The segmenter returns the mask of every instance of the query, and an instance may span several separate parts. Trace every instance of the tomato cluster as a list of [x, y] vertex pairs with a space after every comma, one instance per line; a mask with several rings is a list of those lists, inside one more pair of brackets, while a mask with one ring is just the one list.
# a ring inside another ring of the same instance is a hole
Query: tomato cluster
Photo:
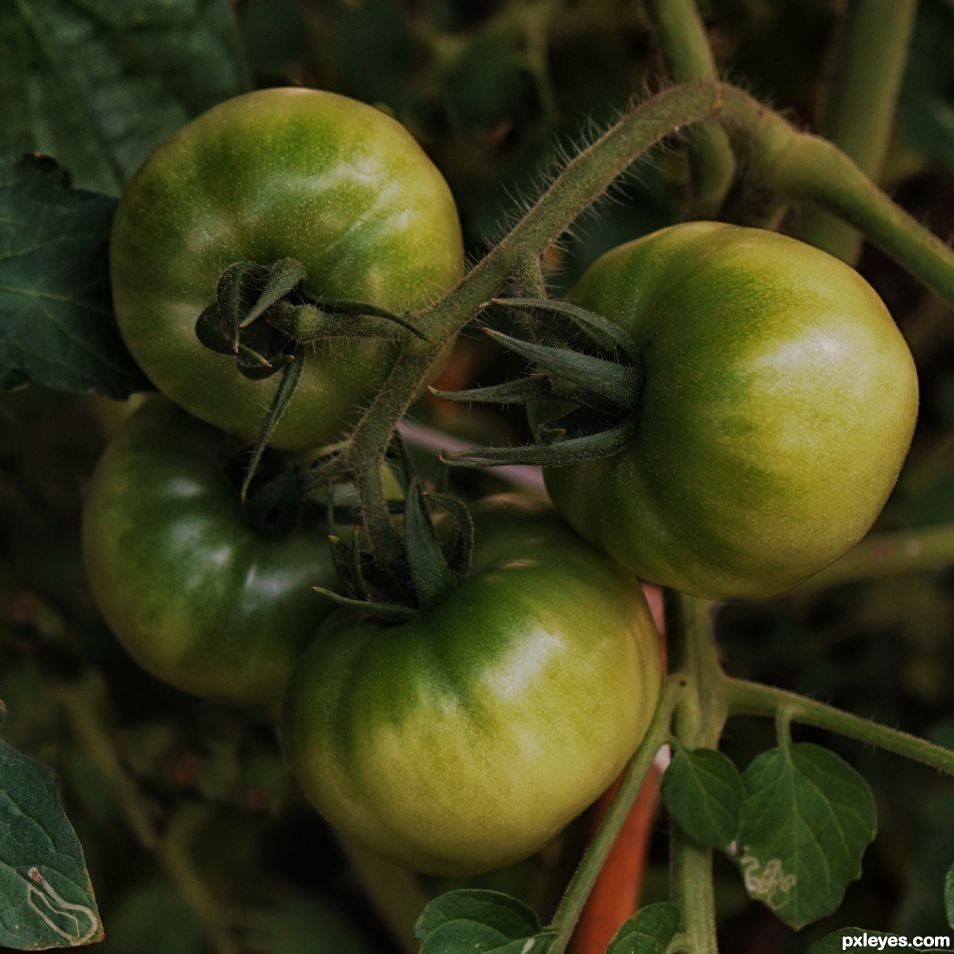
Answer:
[[[820, 251], [773, 233], [712, 223], [680, 224], [619, 248], [593, 264], [571, 295], [577, 303], [619, 325], [631, 339], [639, 363], [631, 444], [615, 457], [546, 469], [546, 485], [555, 506], [517, 496], [475, 504], [476, 541], [470, 573], [443, 603], [399, 624], [347, 609], [333, 614], [311, 586], [337, 586], [321, 527], [295, 526], [276, 536], [251, 525], [222, 469], [223, 433], [254, 438], [275, 390], [274, 379], [251, 381], [195, 337], [196, 318], [214, 299], [220, 273], [237, 260], [303, 262], [306, 292], [316, 299], [349, 299], [405, 312], [437, 298], [457, 281], [463, 270], [460, 229], [448, 186], [412, 138], [386, 114], [339, 96], [307, 90], [267, 90], [224, 103], [185, 127], [147, 160], [119, 202], [111, 248], [114, 300], [123, 338], [161, 392], [130, 418], [96, 470], [85, 514], [84, 545], [91, 586], [104, 615], [129, 652], [157, 677], [194, 694], [235, 702], [277, 702], [284, 693], [283, 740], [292, 768], [313, 804], [346, 836], [415, 869], [447, 874], [487, 870], [533, 853], [608, 786], [646, 732], [661, 685], [656, 633], [636, 576], [714, 599], [760, 597], [788, 588], [833, 561], [869, 529], [892, 487], [913, 434], [918, 384], [908, 349], [877, 296], [853, 270]], [[279, 449], [311, 448], [341, 438], [382, 383], [396, 353], [393, 344], [337, 340], [310, 350], [298, 389], [274, 433]]]

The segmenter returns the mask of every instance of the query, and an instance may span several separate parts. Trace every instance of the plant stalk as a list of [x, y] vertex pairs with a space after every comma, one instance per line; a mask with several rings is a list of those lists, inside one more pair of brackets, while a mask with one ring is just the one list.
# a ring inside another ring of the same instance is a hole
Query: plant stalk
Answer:
[[887, 727], [828, 705], [792, 692], [740, 679], [728, 678], [725, 683], [731, 716], [753, 715], [776, 718], [780, 709], [784, 709], [787, 718], [791, 721], [814, 726], [872, 745], [935, 769], [949, 775], [954, 775], [954, 751], [901, 731]]
[[[836, 63], [822, 128], [823, 134], [853, 160], [869, 178], [878, 182], [887, 151], [917, 7], [917, 0], [852, 0], [847, 9], [839, 38]], [[807, 210], [799, 231], [800, 238], [836, 255], [853, 266], [857, 262], [861, 249], [861, 236], [852, 228], [826, 212], [815, 208]]]
[[[716, 79], [715, 63], [704, 25], [692, 0], [646, 0], [647, 10], [654, 23], [670, 74], [675, 81], [683, 82], [691, 80]], [[735, 160], [726, 131], [716, 123], [708, 123], [690, 132], [694, 218], [716, 218], [721, 209], [735, 175]]]
[[589, 846], [558, 907], [550, 926], [559, 933], [549, 954], [561, 954], [565, 951], [587, 899], [639, 792], [659, 749], [669, 736], [672, 716], [678, 702], [686, 688], [686, 681], [681, 675], [673, 675], [664, 681], [655, 712], [645, 737], [628, 764], [612, 803]]

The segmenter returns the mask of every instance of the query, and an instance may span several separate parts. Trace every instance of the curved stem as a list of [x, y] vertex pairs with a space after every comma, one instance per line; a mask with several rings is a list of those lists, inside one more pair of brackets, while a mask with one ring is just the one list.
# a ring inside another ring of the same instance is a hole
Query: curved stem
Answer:
[[752, 715], [776, 718], [782, 708], [788, 720], [822, 728], [867, 743], [954, 776], [954, 751], [901, 731], [887, 727], [828, 705], [785, 690], [731, 677], [726, 681], [729, 709], [732, 716]]
[[[880, 0], [854, 0], [849, 4], [838, 45], [837, 60], [822, 130], [826, 137], [853, 159], [864, 173], [875, 181], [879, 178], [888, 146], [918, 0], [895, 0], [887, 4]], [[819, 209], [809, 209], [798, 232], [801, 238], [840, 257], [853, 265], [860, 254], [861, 238], [855, 230]]]
[[[647, 9], [655, 25], [671, 76], [678, 82], [716, 78], [716, 68], [704, 26], [693, 0], [647, 0]], [[735, 171], [735, 160], [726, 132], [719, 126], [711, 122], [690, 133], [694, 194], [694, 217], [712, 218], [718, 215], [733, 180]]]
[[432, 344], [417, 340], [405, 342], [386, 381], [354, 431], [349, 458], [362, 504], [362, 513], [376, 561], [383, 568], [399, 568], [403, 560], [402, 542], [387, 513], [379, 466], [395, 428], [445, 345], [468, 323], [473, 315], [530, 256], [538, 255], [564, 232], [636, 159], [676, 129], [716, 115], [720, 103], [719, 88], [712, 83], [689, 83], [664, 91], [631, 111], [567, 164], [526, 215], [499, 244], [474, 267], [455, 290], [420, 315], [419, 326]]
[[678, 702], [686, 687], [686, 681], [681, 675], [673, 675], [664, 682], [655, 712], [646, 735], [627, 766], [614, 799], [562, 899], [551, 923], [558, 933], [550, 954], [563, 954], [591, 890], [640, 790], [657, 752], [669, 736], [672, 716]]
[[859, 229], [875, 244], [948, 301], [954, 301], [954, 250], [900, 208], [872, 182], [852, 160], [827, 140], [796, 130], [782, 118], [739, 89], [723, 84], [724, 107], [723, 120], [738, 149], [745, 155], [749, 171], [772, 191], [788, 198], [811, 202], [833, 213]]

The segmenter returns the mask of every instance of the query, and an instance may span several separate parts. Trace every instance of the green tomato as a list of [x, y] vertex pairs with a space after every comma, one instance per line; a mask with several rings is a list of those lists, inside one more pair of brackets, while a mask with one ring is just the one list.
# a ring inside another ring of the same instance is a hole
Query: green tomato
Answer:
[[271, 534], [244, 523], [237, 492], [222, 470], [223, 434], [188, 416], [160, 396], [153, 396], [127, 421], [98, 464], [84, 509], [83, 542], [88, 578], [98, 606], [120, 642], [140, 665], [158, 678], [178, 688], [200, 696], [235, 702], [274, 702], [281, 696], [295, 662], [328, 612], [327, 601], [311, 590], [312, 585], [334, 586], [336, 581], [326, 534], [321, 528], [299, 529], [286, 534]]
[[[234, 358], [209, 351], [195, 337], [196, 318], [214, 300], [217, 281], [224, 267], [242, 260], [268, 265], [285, 256], [301, 260], [307, 271], [306, 289], [314, 296], [364, 301], [397, 311], [418, 308], [436, 299], [459, 279], [463, 269], [462, 239], [455, 204], [443, 177], [407, 131], [381, 110], [335, 94], [305, 89], [267, 89], [225, 101], [186, 126], [153, 152], [123, 192], [110, 237], [113, 301], [124, 340], [155, 386], [195, 416], [246, 439], [255, 438], [277, 386], [277, 377], [251, 382], [238, 372]], [[304, 448], [337, 441], [373, 396], [394, 362], [395, 345], [368, 339], [336, 339], [310, 348], [296, 393], [274, 432], [272, 444], [284, 448]]]
[[630, 333], [638, 353], [640, 381], [634, 443], [619, 456], [545, 470], [546, 487], [559, 512], [579, 532], [644, 579], [711, 599], [764, 598], [796, 585], [840, 557], [868, 531], [893, 488], [913, 435], [919, 398], [916, 371], [909, 350], [879, 296], [854, 270], [825, 252], [773, 232], [699, 221], [670, 227], [607, 253], [590, 267], [570, 295], [575, 302], [610, 319]]
[[472, 874], [505, 865], [536, 852], [607, 788], [643, 737], [656, 704], [660, 685], [659, 642], [639, 583], [566, 527], [545, 503], [526, 497], [502, 496], [474, 505], [477, 534], [472, 571], [444, 604], [412, 621], [391, 625], [347, 613], [332, 617], [306, 652], [292, 678], [285, 703], [283, 740], [293, 772], [317, 809], [348, 838], [406, 867], [441, 875]]

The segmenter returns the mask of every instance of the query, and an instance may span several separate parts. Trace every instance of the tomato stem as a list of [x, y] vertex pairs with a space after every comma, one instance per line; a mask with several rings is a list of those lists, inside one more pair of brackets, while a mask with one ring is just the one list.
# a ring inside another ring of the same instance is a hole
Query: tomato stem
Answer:
[[817, 727], [872, 745], [935, 769], [949, 775], [954, 775], [954, 751], [899, 730], [890, 728], [796, 693], [740, 679], [725, 678], [725, 687], [731, 716], [751, 715], [778, 718], [778, 712], [783, 712], [787, 720]]
[[721, 118], [738, 150], [745, 155], [747, 170], [768, 189], [786, 198], [813, 203], [843, 219], [863, 232], [865, 236], [929, 287], [950, 301], [954, 301], [954, 250], [898, 206], [870, 180], [860, 168], [835, 145], [814, 135], [799, 132], [780, 116], [737, 88], [724, 84], [719, 87], [725, 100]]
[[[671, 77], [677, 82], [705, 79], [716, 80], [716, 72], [713, 54], [694, 0], [648, 0], [646, 7], [657, 33]], [[691, 218], [713, 218], [718, 216], [734, 178], [735, 158], [725, 131], [716, 124], [708, 123], [689, 134], [694, 198]]]
[[[899, 0], [887, 5], [879, 0], [856, 0], [845, 9], [839, 34], [834, 76], [826, 86], [830, 95], [821, 132], [856, 162], [861, 169], [875, 181], [879, 178], [888, 147], [917, 7], [917, 0]], [[855, 230], [818, 209], [808, 209], [799, 230], [799, 237], [854, 265], [861, 251], [861, 238]]]
[[658, 704], [646, 735], [629, 762], [620, 782], [617, 793], [570, 883], [549, 926], [558, 932], [550, 954], [563, 954], [589, 895], [653, 763], [657, 752], [669, 736], [672, 716], [677, 704], [684, 695], [688, 684], [682, 675], [673, 675], [664, 680]]

